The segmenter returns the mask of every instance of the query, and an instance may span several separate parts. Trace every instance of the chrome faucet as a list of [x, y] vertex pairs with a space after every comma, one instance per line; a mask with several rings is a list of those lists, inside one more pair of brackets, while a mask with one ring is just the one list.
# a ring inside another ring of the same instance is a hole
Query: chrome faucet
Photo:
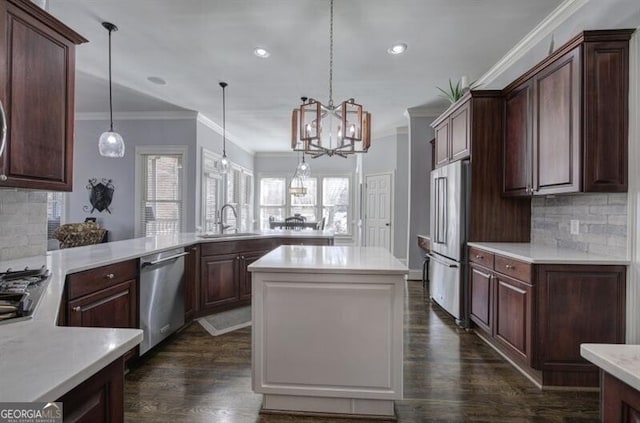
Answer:
[[[219, 229], [219, 233], [224, 233], [224, 231], [233, 227], [232, 225], [226, 225], [224, 222], [224, 212], [225, 208], [229, 207], [232, 211], [235, 218], [237, 219], [237, 212], [233, 205], [227, 203], [222, 206], [219, 212], [219, 220], [217, 223]], [[237, 231], [237, 225], [234, 229], [236, 233]]]

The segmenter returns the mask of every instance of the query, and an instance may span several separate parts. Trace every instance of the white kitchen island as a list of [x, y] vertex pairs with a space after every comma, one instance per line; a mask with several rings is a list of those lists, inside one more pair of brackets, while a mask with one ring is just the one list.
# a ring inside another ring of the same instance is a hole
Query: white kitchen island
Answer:
[[385, 249], [369, 247], [327, 246], [281, 246], [250, 265], [249, 269], [252, 273], [252, 382], [254, 391], [263, 394], [263, 412], [339, 414], [372, 418], [376, 416], [394, 417], [394, 401], [402, 398], [403, 374], [403, 314], [406, 267]]

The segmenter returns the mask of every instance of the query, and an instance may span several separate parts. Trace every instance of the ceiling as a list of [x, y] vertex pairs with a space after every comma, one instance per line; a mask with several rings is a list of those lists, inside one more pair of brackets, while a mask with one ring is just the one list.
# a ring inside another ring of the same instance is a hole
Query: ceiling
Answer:
[[[301, 95], [316, 98], [324, 103], [328, 102], [329, 0], [50, 0], [48, 11], [91, 41], [77, 48], [77, 112], [108, 112], [107, 69], [108, 32], [99, 23], [110, 20], [120, 28], [112, 36], [114, 95], [114, 112], [174, 111], [197, 110], [217, 123], [221, 124], [221, 81], [227, 81], [227, 130], [248, 151], [286, 151], [289, 147], [291, 110], [299, 104]], [[555, 0], [336, 0], [334, 24], [334, 102], [353, 97], [373, 114], [373, 138], [392, 133], [396, 128], [407, 124], [404, 113], [408, 107], [445, 107], [437, 87], [447, 86], [449, 77], [457, 81], [464, 74], [471, 82], [481, 76], [562, 1]], [[396, 42], [408, 43], [408, 49], [403, 55], [391, 56], [386, 50]], [[257, 58], [252, 52], [259, 45], [272, 53], [268, 59]], [[147, 80], [151, 75], [166, 80], [166, 85], [156, 85]]]

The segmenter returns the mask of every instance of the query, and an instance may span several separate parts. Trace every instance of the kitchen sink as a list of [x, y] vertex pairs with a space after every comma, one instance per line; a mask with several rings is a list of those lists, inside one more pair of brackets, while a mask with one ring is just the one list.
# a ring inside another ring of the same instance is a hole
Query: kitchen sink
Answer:
[[198, 235], [198, 237], [208, 239], [222, 238], [237, 237], [247, 237], [260, 235], [260, 233], [246, 232], [241, 232], [237, 233], [224, 233], [220, 234], [218, 233], [204, 234]]

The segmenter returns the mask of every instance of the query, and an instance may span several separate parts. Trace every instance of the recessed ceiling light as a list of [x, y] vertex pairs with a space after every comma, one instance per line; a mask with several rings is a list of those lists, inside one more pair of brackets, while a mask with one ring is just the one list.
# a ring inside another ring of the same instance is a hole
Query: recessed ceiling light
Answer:
[[164, 79], [156, 76], [150, 76], [146, 78], [148, 79], [147, 80], [155, 84], [160, 85], [166, 85], [167, 83]]
[[395, 44], [392, 46], [387, 50], [389, 54], [396, 55], [404, 53], [407, 49], [407, 44], [403, 43], [397, 43], [399, 44]]
[[254, 54], [258, 57], [262, 58], [266, 58], [270, 56], [270, 54], [266, 49], [259, 47], [258, 47], [254, 49]]

